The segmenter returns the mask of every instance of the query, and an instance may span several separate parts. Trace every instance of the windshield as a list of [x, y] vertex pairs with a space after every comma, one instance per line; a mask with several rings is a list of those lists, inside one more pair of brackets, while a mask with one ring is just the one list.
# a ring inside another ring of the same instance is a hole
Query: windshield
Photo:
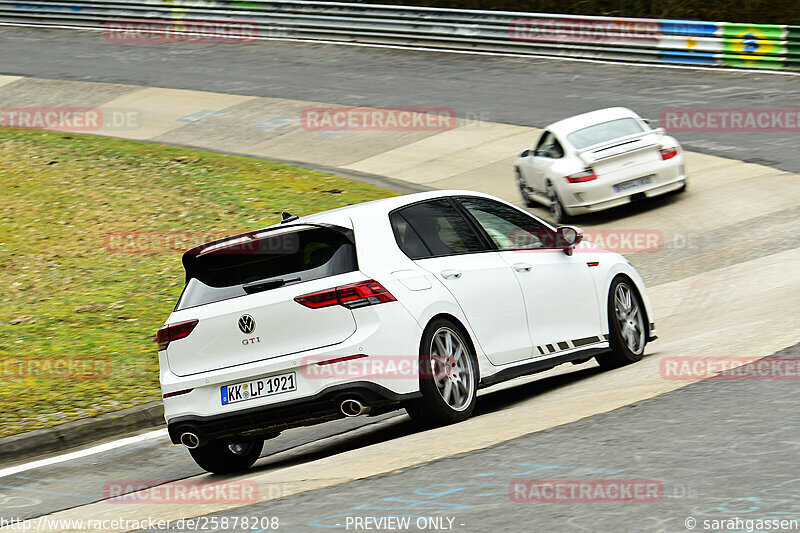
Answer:
[[578, 150], [591, 146], [622, 137], [643, 132], [644, 130], [638, 120], [629, 117], [614, 120], [590, 126], [576, 131], [567, 135], [567, 138]]

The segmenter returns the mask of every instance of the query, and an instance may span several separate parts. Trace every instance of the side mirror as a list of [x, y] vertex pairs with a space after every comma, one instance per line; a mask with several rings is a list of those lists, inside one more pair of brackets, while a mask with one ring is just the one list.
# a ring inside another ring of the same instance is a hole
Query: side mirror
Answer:
[[649, 126], [653, 131], [660, 129], [658, 125], [659, 125], [660, 120], [658, 119], [650, 119], [642, 118], [643, 122]]
[[577, 227], [571, 226], [562, 226], [557, 228], [556, 233], [557, 246], [563, 250], [568, 255], [572, 255], [574, 248], [582, 242], [583, 236], [583, 231]]
[[520, 153], [520, 157], [528, 157], [530, 154], [530, 150], [524, 150], [524, 151]]

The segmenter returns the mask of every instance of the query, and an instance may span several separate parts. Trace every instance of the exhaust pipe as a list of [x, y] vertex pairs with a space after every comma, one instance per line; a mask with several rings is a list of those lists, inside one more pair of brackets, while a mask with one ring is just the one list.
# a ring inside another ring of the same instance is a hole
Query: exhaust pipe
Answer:
[[369, 413], [371, 411], [371, 407], [362, 404], [359, 400], [355, 399], [347, 399], [342, 401], [340, 405], [340, 411], [347, 417], [355, 417]]
[[186, 448], [191, 449], [195, 449], [200, 446], [200, 441], [199, 437], [195, 434], [190, 432], [184, 432], [180, 437], [180, 441]]

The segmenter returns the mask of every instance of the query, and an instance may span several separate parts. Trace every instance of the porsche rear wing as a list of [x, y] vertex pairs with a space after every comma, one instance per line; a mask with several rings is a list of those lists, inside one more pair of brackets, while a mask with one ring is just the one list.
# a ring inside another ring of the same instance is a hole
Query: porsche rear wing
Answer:
[[633, 153], [658, 147], [662, 147], [660, 140], [654, 140], [644, 144], [635, 142], [650, 136], [659, 137], [666, 132], [662, 127], [657, 129], [649, 130], [606, 141], [576, 151], [576, 153], [588, 166], [599, 161], [605, 161]]

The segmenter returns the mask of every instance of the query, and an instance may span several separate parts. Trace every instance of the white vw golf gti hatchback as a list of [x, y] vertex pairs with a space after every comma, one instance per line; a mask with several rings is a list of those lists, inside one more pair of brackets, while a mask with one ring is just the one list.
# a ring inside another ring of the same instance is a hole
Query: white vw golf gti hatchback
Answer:
[[217, 474], [247, 469], [258, 459], [265, 439], [275, 437], [284, 429], [351, 416], [382, 413], [403, 407], [420, 424], [437, 425], [462, 421], [473, 412], [477, 389], [569, 362], [580, 363], [594, 357], [602, 368], [615, 368], [641, 359], [647, 342], [656, 338], [650, 305], [641, 277], [623, 257], [581, 241], [580, 230], [570, 227], [555, 228], [513, 205], [484, 194], [467, 191], [434, 191], [379, 200], [299, 218], [287, 214], [278, 225], [198, 246], [183, 255], [187, 283], [172, 314], [158, 333], [160, 376], [168, 430], [173, 442], [184, 444], [200, 467]]

